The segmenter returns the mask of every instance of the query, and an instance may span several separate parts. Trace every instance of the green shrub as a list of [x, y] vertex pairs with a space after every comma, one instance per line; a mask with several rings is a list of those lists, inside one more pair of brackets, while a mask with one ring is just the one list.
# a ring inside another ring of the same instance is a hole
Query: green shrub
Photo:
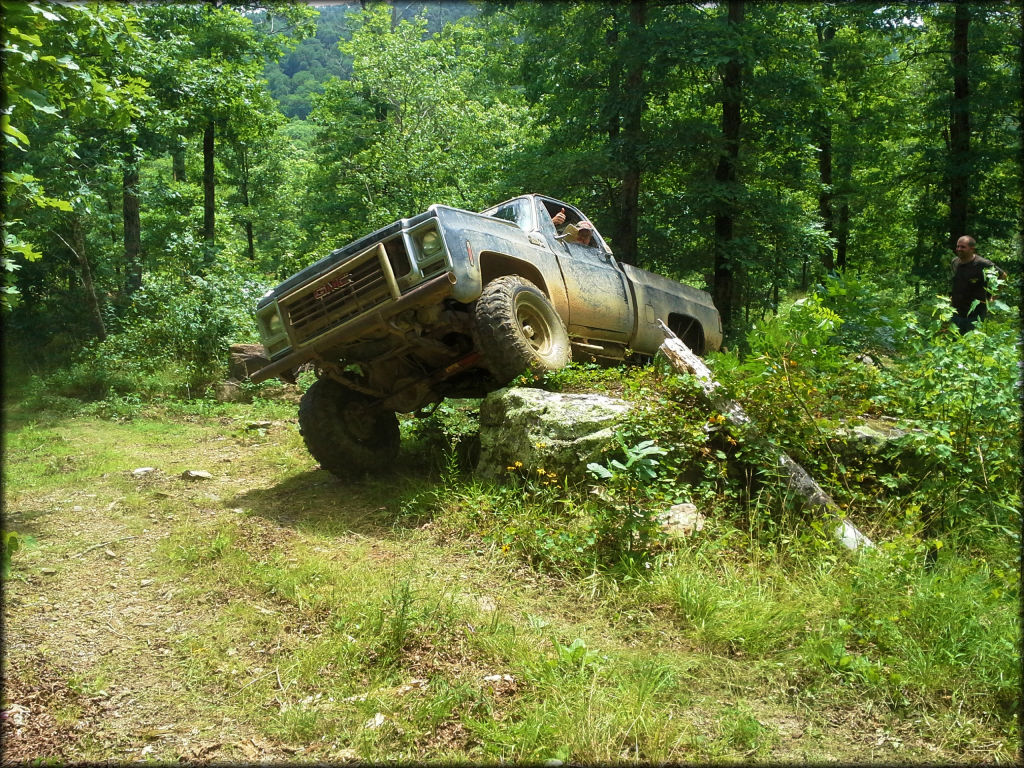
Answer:
[[148, 400], [162, 394], [189, 397], [201, 396], [210, 384], [224, 377], [229, 344], [253, 338], [255, 327], [250, 315], [263, 288], [250, 277], [236, 271], [228, 263], [217, 263], [205, 276], [156, 274], [148, 276], [145, 286], [134, 294], [131, 305], [118, 317], [106, 339], [91, 341], [82, 348], [70, 365], [36, 381], [31, 388], [37, 403], [49, 395], [92, 401], [133, 397]]

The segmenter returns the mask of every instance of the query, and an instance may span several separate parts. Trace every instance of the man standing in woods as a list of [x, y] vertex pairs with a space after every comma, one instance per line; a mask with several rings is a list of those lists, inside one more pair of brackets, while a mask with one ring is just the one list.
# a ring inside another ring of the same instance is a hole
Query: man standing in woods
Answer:
[[[971, 330], [976, 322], [983, 319], [987, 313], [987, 302], [990, 297], [984, 270], [990, 267], [996, 268], [1005, 278], [1006, 274], [991, 261], [977, 255], [975, 251], [976, 242], [973, 237], [965, 235], [959, 238], [956, 245], [956, 255], [951, 263], [952, 285], [951, 303], [954, 309], [953, 322], [962, 334]], [[977, 305], [972, 308], [977, 300]]]

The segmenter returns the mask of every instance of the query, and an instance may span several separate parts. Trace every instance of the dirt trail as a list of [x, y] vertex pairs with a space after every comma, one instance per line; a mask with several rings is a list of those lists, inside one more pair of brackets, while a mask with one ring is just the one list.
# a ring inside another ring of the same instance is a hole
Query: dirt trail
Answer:
[[[168, 560], [191, 542], [207, 548], [220, 531], [229, 530], [238, 549], [287, 557], [304, 547], [325, 558], [348, 560], [352, 550], [371, 560], [391, 563], [403, 559], [403, 540], [391, 540], [382, 501], [395, 490], [341, 486], [305, 454], [293, 423], [272, 422], [252, 430], [244, 418], [210, 420], [141, 420], [129, 429], [79, 418], [29, 435], [8, 430], [4, 493], [6, 526], [35, 539], [35, 545], [16, 552], [14, 569], [3, 590], [4, 692], [2, 707], [2, 764], [42, 759], [63, 762], [339, 762], [357, 759], [349, 741], [274, 740], [261, 717], [288, 698], [269, 655], [257, 648], [240, 678], [213, 662], [205, 669], [192, 651], [201, 643], [211, 645], [240, 601], [260, 614], [286, 613], [287, 602], [272, 602], [269, 593], [209, 581], [199, 572], [182, 572]], [[775, 736], [770, 758], [782, 761], [954, 760], [966, 754], [1003, 755], [1001, 743], [977, 737], [978, 752], [909, 720], [873, 712], [870, 701], [863, 707], [795, 705], [753, 685], [749, 690], [730, 674], [704, 686], [685, 716], [707, 721], [708, 749], [727, 749], [715, 735], [725, 717], [735, 721], [737, 696]], [[564, 638], [600, 636], [599, 646], [696, 653], [668, 620], [644, 613], [642, 631], [611, 627], [622, 620], [621, 605], [595, 615], [600, 603], [552, 580], [543, 582], [527, 568], [504, 571], [458, 546], [443, 551], [443, 562], [423, 562], [432, 586], [490, 604], [484, 611], [498, 617], [497, 603], [526, 636], [533, 618], [572, 627]], [[506, 669], [479, 668], [454, 645], [410, 656], [410, 676], [474, 684]], [[464, 735], [460, 721], [452, 718], [429, 734], [420, 754], [456, 754]], [[281, 627], [277, 648], [284, 656], [311, 640], [299, 624]], [[231, 700], [252, 682], [266, 688], [247, 710]], [[206, 470], [211, 477], [191, 480], [181, 477], [186, 468]], [[733, 661], [707, 657], [717, 670], [732, 669]], [[131, 470], [148, 464], [159, 469], [136, 477]], [[484, 700], [502, 703], [489, 687]]]
[[[157, 472], [133, 483], [151, 503], [150, 509], [128, 509], [113, 489], [102, 485], [40, 497], [23, 494], [4, 512], [10, 528], [33, 535], [36, 545], [16, 553], [16, 566], [4, 589], [4, 645], [3, 758], [4, 764], [42, 757], [64, 761], [88, 760], [237, 761], [294, 759], [296, 750], [272, 744], [226, 716], [213, 700], [199, 712], [186, 702], [195, 701], [195, 691], [186, 695], [180, 659], [173, 658], [173, 641], [185, 634], [203, 634], [217, 607], [181, 597], [189, 577], [178, 583], [168, 581], [166, 565], [157, 568], [155, 549], [174, 526], [186, 521], [200, 528], [216, 522], [217, 516], [236, 514], [216, 500], [234, 494], [232, 479], [188, 482], [177, 476]], [[245, 451], [245, 445], [214, 439], [183, 454], [166, 456], [166, 467], [183, 460], [201, 466], [234, 461]], [[161, 502], [174, 496], [176, 514], [166, 514]]]

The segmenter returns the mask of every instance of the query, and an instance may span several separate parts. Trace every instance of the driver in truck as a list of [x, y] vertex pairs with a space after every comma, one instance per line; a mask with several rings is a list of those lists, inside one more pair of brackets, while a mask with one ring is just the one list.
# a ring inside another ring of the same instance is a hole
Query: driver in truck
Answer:
[[[577, 243], [586, 246], [596, 247], [596, 243], [593, 238], [594, 228], [592, 224], [584, 218], [575, 225], [576, 232], [571, 242]], [[563, 208], [552, 216], [552, 222], [558, 231], [562, 233], [562, 229], [566, 222], [566, 216], [565, 209]]]
[[577, 231], [574, 242], [587, 246], [596, 246], [593, 237], [594, 227], [588, 220], [583, 220], [576, 225]]

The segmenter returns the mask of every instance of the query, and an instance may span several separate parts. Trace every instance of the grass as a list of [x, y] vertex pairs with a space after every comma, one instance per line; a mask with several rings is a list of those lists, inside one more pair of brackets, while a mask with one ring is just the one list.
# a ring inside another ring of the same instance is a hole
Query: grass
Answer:
[[[220, 760], [246, 759], [241, 733], [263, 745], [275, 759], [443, 762], [573, 762], [900, 761], [1012, 761], [1018, 752], [1018, 576], [953, 539], [933, 558], [918, 538], [892, 528], [874, 553], [850, 558], [820, 532], [804, 531], [772, 547], [730, 518], [713, 518], [697, 539], [657, 546], [649, 557], [616, 561], [561, 550], [589, 532], [599, 509], [559, 488], [496, 487], [478, 483], [429, 451], [439, 436], [422, 433], [403, 449], [404, 473], [347, 486], [318, 470], [301, 445], [291, 408], [274, 399], [248, 404], [172, 403], [144, 407], [130, 420], [9, 410], [4, 449], [6, 520], [12, 529], [33, 534], [36, 546], [17, 552], [9, 588], [12, 632], [46, 632], [46, 664], [67, 661], [69, 697], [54, 714], [61, 728], [82, 723], [98, 690], [128, 689], [134, 702], [122, 730], [111, 720], [88, 739], [69, 738], [66, 759], [181, 758], [201, 734], [216, 733]], [[78, 627], [95, 628], [106, 652], [78, 658]], [[29, 651], [7, 647], [9, 669], [32, 683]], [[34, 607], [43, 599], [70, 612], [69, 626], [44, 620]], [[172, 720], [183, 723], [177, 737], [139, 737]], [[449, 411], [442, 436], [467, 433], [460, 416]], [[179, 473], [189, 468], [210, 470], [212, 481], [189, 483]], [[135, 536], [76, 557], [94, 543]], [[132, 478], [139, 465], [159, 468], [151, 477]]]

